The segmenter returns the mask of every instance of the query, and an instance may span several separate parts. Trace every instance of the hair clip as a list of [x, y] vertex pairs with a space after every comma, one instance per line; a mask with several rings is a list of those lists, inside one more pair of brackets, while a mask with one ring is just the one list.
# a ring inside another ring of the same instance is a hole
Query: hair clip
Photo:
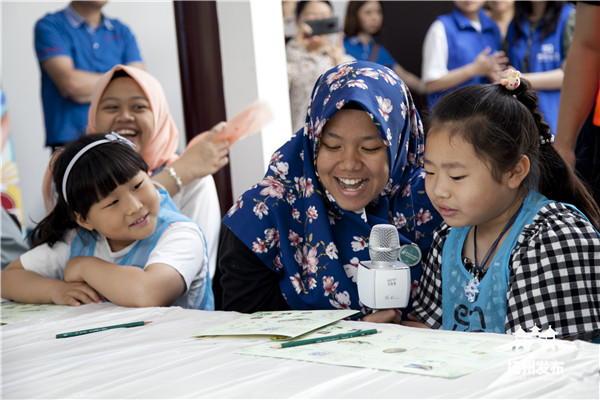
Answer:
[[545, 144], [553, 144], [555, 139], [553, 135], [549, 133], [548, 137], [544, 137], [543, 135], [540, 135], [540, 146], [541, 146]]
[[111, 133], [105, 135], [106, 139], [112, 142], [119, 142], [127, 145], [133, 149], [135, 148], [135, 144], [132, 142], [126, 139], [117, 133], [113, 131], [109, 132]]
[[520, 83], [520, 72], [514, 69], [507, 69], [501, 73], [501, 79], [500, 83], [504, 86], [510, 91], [514, 90], [519, 87]]

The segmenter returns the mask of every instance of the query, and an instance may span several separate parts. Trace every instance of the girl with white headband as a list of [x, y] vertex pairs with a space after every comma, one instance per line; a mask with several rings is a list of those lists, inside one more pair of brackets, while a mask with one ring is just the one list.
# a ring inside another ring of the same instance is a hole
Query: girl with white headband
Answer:
[[21, 302], [78, 305], [107, 300], [119, 305], [131, 307], [160, 306], [172, 306], [209, 310], [214, 309], [214, 300], [209, 278], [205, 238], [198, 226], [179, 212], [166, 191], [156, 189], [148, 176], [148, 166], [144, 160], [133, 148], [133, 144], [115, 133], [85, 136], [67, 145], [54, 164], [53, 179], [57, 194], [57, 203], [51, 213], [39, 223], [31, 233], [33, 248], [9, 265], [1, 274], [2, 298]]

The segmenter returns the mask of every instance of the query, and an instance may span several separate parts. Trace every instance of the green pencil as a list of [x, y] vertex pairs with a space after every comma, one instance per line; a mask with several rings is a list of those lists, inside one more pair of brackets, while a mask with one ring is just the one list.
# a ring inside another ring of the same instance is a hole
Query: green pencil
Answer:
[[102, 327], [70, 332], [57, 334], [55, 338], [65, 338], [82, 335], [113, 329], [120, 328], [128, 328], [132, 327], [141, 326], [149, 323], [153, 321], [139, 321], [135, 322]]
[[330, 341], [334, 341], [349, 338], [374, 334], [378, 333], [377, 329], [370, 329], [368, 330], [363, 330], [341, 334], [301, 340], [281, 343], [272, 347], [277, 348], [283, 348], [299, 346], [303, 345], [323, 342]]

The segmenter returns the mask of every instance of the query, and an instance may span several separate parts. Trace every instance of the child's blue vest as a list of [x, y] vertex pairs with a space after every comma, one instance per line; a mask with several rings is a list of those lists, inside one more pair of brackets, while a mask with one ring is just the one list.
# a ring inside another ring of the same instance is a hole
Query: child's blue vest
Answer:
[[[145, 239], [139, 240], [134, 246], [123, 258], [118, 265], [136, 266], [134, 267], [144, 268], [148, 259], [149, 255], [155, 247], [158, 241], [166, 229], [172, 224], [176, 222], [194, 222], [180, 213], [178, 209], [166, 191], [158, 190], [161, 197], [159, 213], [156, 227], [153, 233]], [[93, 256], [97, 241], [96, 237], [97, 233], [92, 234], [87, 229], [79, 229], [71, 245], [70, 258], [78, 256]], [[206, 281], [202, 286], [201, 290], [195, 300], [193, 309], [214, 310], [214, 297], [210, 282], [210, 276], [207, 271]], [[177, 305], [178, 299], [172, 305]], [[204, 246], [206, 250], [206, 239]]]
[[534, 191], [530, 191], [525, 200], [517, 218], [502, 244], [492, 259], [488, 270], [480, 282], [478, 288], [479, 292], [473, 302], [469, 302], [465, 293], [465, 288], [473, 277], [465, 268], [462, 261], [462, 251], [464, 242], [471, 227], [451, 228], [442, 250], [442, 324], [444, 330], [471, 331], [479, 331], [505, 333], [506, 310], [510, 260], [511, 254], [524, 227], [531, 222], [542, 207], [551, 202], [544, 196]]
[[[542, 26], [538, 26], [531, 37], [530, 30], [530, 24], [525, 16], [521, 22], [524, 35], [515, 42], [516, 30], [511, 22], [506, 38], [509, 49], [509, 57], [511, 65], [521, 72], [543, 72], [561, 68], [562, 62], [567, 56], [563, 54], [562, 37], [570, 15], [574, 8], [566, 3], [562, 8], [560, 17], [555, 30], [541, 41]], [[560, 89], [555, 90], [537, 90], [539, 101], [539, 108], [543, 115], [545, 120], [550, 126], [553, 134], [556, 133], [557, 122], [560, 98]], [[528, 69], [524, 64], [527, 57]]]
[[[481, 32], [478, 32], [472, 25], [468, 18], [455, 7], [453, 12], [449, 14], [443, 15], [437, 18], [444, 24], [447, 39], [448, 49], [448, 62], [447, 67], [449, 71], [466, 65], [474, 61], [479, 53], [487, 47], [491, 48], [491, 54], [501, 49], [502, 40], [500, 30], [494, 21], [486, 15], [482, 8], [479, 12], [479, 19], [481, 23]], [[477, 76], [459, 85], [453, 89], [441, 92], [432, 93], [428, 95], [428, 105], [430, 109], [434, 106], [437, 101], [446, 93], [457, 88], [473, 84], [486, 83], [490, 83], [486, 77]]]

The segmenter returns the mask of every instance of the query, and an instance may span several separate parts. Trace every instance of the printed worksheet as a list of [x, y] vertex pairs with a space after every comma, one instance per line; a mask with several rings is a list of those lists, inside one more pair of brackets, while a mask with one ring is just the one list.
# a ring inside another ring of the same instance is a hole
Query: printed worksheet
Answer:
[[33, 317], [38, 315], [50, 313], [62, 310], [70, 306], [51, 304], [31, 304], [21, 303], [4, 300], [2, 300], [0, 310], [0, 325], [5, 325], [11, 323], [13, 323]]
[[338, 321], [358, 313], [356, 310], [292, 310], [284, 311], [258, 312], [246, 315], [230, 322], [206, 329], [198, 333], [195, 337], [212, 336], [234, 336], [257, 335], [264, 335], [287, 338], [294, 338]]
[[[508, 335], [498, 335], [494, 337], [472, 333], [458, 333], [454, 332], [450, 335], [443, 331], [411, 329], [382, 323], [378, 333], [371, 335], [286, 348], [279, 348], [271, 342], [240, 349], [237, 353], [308, 361], [345, 366], [362, 367], [449, 378], [459, 377], [520, 355], [533, 349], [526, 346], [510, 346], [510, 342], [515, 342], [515, 338]], [[341, 321], [305, 336], [308, 338], [333, 335], [360, 330], [359, 325]]]

